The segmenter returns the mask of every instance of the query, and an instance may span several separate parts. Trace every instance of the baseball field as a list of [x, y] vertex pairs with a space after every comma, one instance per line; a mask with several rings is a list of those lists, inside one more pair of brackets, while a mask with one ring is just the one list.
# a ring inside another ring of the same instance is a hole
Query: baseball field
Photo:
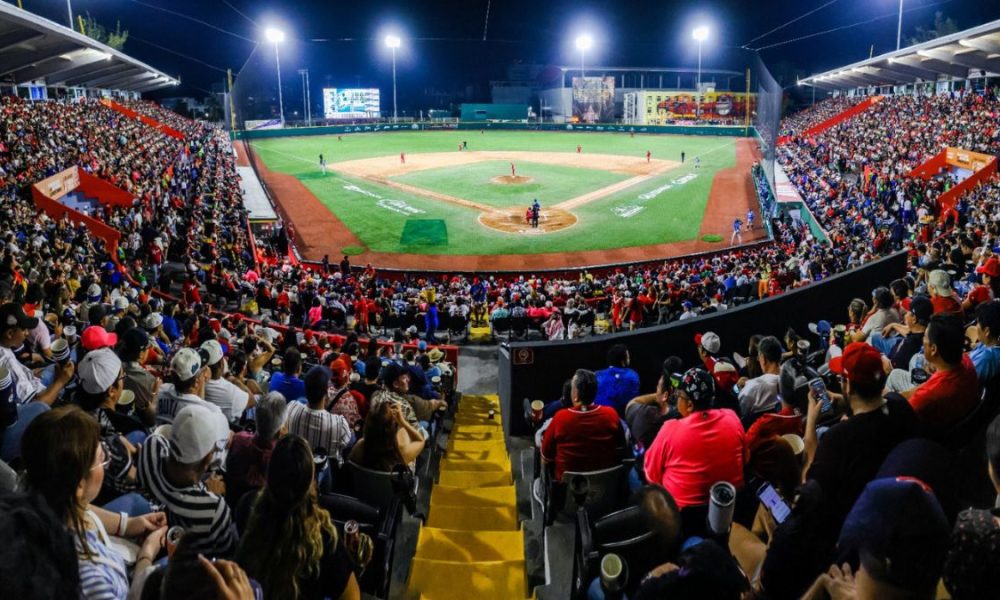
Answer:
[[[730, 137], [651, 135], [606, 133], [465, 130], [436, 132], [424, 131], [268, 138], [252, 142], [263, 178], [292, 222], [298, 250], [309, 260], [348, 253], [362, 260], [398, 256], [424, 257], [444, 266], [475, 257], [532, 257], [577, 255], [582, 264], [593, 264], [594, 252], [609, 254], [610, 262], [635, 259], [614, 254], [629, 249], [677, 246], [677, 253], [728, 246], [732, 215], [744, 215], [751, 199], [746, 197], [749, 165], [749, 140]], [[524, 214], [536, 198], [541, 206], [538, 227], [532, 227]]]

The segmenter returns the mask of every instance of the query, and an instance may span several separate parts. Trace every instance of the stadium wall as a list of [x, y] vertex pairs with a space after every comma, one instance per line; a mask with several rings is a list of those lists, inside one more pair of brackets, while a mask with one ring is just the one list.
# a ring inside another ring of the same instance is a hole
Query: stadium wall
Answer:
[[518, 342], [502, 345], [500, 351], [499, 384], [506, 435], [529, 435], [532, 430], [523, 417], [522, 402], [526, 398], [548, 401], [558, 399], [563, 381], [579, 368], [597, 370], [606, 367], [606, 352], [613, 344], [624, 344], [629, 348], [632, 367], [638, 371], [643, 391], [651, 391], [659, 375], [662, 362], [668, 355], [677, 355], [690, 365], [699, 363], [693, 339], [696, 333], [710, 330], [718, 334], [722, 341], [722, 355], [729, 356], [734, 352], [747, 353], [746, 342], [755, 333], [781, 334], [788, 327], [808, 334], [807, 323], [837, 315], [846, 315], [846, 307], [853, 298], [869, 296], [873, 288], [899, 277], [905, 270], [907, 257], [904, 251], [832, 277], [825, 281], [720, 313], [628, 333], [620, 333], [563, 342]]
[[502, 130], [545, 131], [575, 131], [625, 133], [631, 132], [649, 134], [748, 137], [757, 135], [753, 127], [721, 126], [691, 126], [671, 125], [663, 126], [641, 125], [597, 124], [503, 123], [461, 122], [457, 123], [419, 123], [348, 125], [256, 130], [250, 131], [241, 130], [233, 133], [234, 139], [243, 139], [248, 140], [283, 137], [403, 131], [478, 130], [483, 129]]

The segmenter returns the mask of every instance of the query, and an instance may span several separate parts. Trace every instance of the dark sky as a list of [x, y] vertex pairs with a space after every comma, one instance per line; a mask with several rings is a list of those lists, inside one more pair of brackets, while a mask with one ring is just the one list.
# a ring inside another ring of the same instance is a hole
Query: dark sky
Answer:
[[[225, 74], [206, 65], [239, 71], [248, 60], [254, 77], [273, 77], [274, 52], [268, 43], [254, 51], [254, 43], [149, 7], [154, 6], [182, 13], [246, 38], [262, 39], [265, 24], [278, 23], [291, 37], [280, 49], [286, 93], [301, 94], [296, 69], [309, 67], [315, 101], [319, 87], [378, 86], [391, 98], [391, 66], [381, 38], [387, 26], [394, 25], [405, 40], [396, 58], [401, 106], [421, 103], [417, 99], [430, 89], [459, 90], [470, 84], [488, 102], [488, 80], [504, 78], [506, 66], [516, 60], [549, 64], [578, 64], [580, 58], [571, 41], [583, 28], [593, 32], [597, 44], [587, 57], [587, 64], [670, 67], [695, 65], [696, 50], [689, 31], [701, 20], [712, 26], [712, 37], [704, 46], [704, 66], [740, 69], [748, 53], [737, 49], [759, 35], [829, 1], [825, 0], [712, 0], [685, 3], [641, 0], [492, 0], [485, 43], [482, 39], [488, 0], [341, 1], [211, 0], [72, 0], [75, 13], [89, 12], [102, 23], [113, 27], [116, 20], [132, 35], [124, 51], [184, 81], [178, 93], [200, 96]], [[875, 22], [761, 51], [768, 66], [786, 61], [810, 74], [866, 58], [872, 45], [876, 54], [895, 49], [897, 0], [835, 0], [833, 4], [750, 45], [756, 47], [884, 16]], [[1000, 17], [1000, 0], [905, 0], [904, 39], [918, 25], [931, 25], [936, 10], [954, 19], [962, 30]], [[65, 24], [66, 5], [56, 0], [23, 0], [26, 9]], [[151, 44], [198, 59], [204, 64], [168, 52]]]

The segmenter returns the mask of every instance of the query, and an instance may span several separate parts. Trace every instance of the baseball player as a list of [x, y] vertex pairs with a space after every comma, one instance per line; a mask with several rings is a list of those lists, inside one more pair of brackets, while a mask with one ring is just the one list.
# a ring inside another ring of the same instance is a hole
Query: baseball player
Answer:
[[733, 223], [733, 231], [730, 244], [733, 245], [735, 241], [742, 243], [741, 231], [743, 223], [739, 218], [736, 218]]
[[401, 152], [400, 157], [401, 164], [405, 164], [405, 153]]
[[326, 162], [324, 157], [323, 154], [319, 154], [319, 164], [321, 168], [322, 173], [325, 174], [326, 172]]
[[514, 162], [510, 163], [511, 169], [512, 177], [516, 177], [516, 170]]
[[747, 230], [750, 231], [753, 229], [753, 224], [755, 215], [752, 209], [749, 209], [746, 216], [747, 222]]
[[647, 149], [646, 155], [647, 163], [650, 163], [651, 161], [651, 152], [648, 150]]

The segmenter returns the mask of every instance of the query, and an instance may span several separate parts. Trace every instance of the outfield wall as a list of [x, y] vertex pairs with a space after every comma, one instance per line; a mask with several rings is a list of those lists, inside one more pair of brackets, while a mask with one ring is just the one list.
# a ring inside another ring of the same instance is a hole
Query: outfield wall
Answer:
[[746, 344], [752, 334], [761, 333], [780, 335], [790, 326], [815, 342], [815, 337], [809, 335], [807, 324], [822, 319], [835, 319], [846, 315], [846, 307], [854, 297], [867, 298], [873, 289], [901, 276], [906, 270], [907, 252], [900, 252], [864, 266], [834, 276], [824, 281], [715, 314], [636, 331], [604, 335], [569, 341], [553, 342], [548, 341], [502, 344], [499, 350], [499, 384], [505, 433], [509, 435], [530, 435], [531, 427], [524, 421], [522, 403], [525, 398], [549, 401], [559, 398], [563, 382], [579, 368], [598, 370], [606, 367], [606, 353], [613, 344], [624, 344], [629, 348], [632, 366], [639, 374], [643, 393], [653, 391], [664, 359], [670, 355], [677, 355], [688, 365], [698, 365], [694, 334], [711, 330], [721, 337], [722, 356], [730, 356], [734, 352], [747, 353]]
[[748, 137], [757, 135], [753, 127], [720, 126], [692, 126], [670, 125], [661, 126], [645, 125], [595, 124], [515, 123], [483, 122], [460, 122], [456, 123], [411, 123], [346, 125], [241, 131], [233, 132], [234, 139], [245, 139], [249, 140], [282, 137], [289, 137], [323, 135], [339, 135], [355, 133], [367, 133], [392, 131], [495, 130], [526, 131], [573, 131], [681, 135]]

